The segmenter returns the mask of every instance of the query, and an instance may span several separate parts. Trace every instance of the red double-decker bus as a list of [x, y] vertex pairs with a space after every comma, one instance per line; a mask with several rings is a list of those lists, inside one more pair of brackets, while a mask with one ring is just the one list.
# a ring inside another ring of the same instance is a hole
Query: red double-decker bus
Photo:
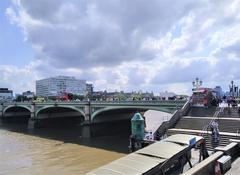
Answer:
[[69, 98], [69, 94], [67, 93], [62, 93], [62, 95], [56, 97], [57, 100], [60, 101], [69, 101], [70, 99]]
[[196, 89], [193, 89], [193, 93], [191, 99], [191, 104], [194, 106], [210, 106], [213, 98], [214, 98], [212, 91], [212, 89], [208, 88], [200, 88]]

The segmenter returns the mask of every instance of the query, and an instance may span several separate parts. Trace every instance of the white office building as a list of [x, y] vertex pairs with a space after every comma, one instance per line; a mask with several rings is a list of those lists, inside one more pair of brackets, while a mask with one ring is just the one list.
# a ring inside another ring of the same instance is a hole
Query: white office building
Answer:
[[36, 95], [39, 96], [59, 96], [64, 94], [65, 93], [71, 93], [77, 95], [85, 95], [86, 89], [86, 80], [81, 80], [74, 78], [76, 77], [60, 76], [56, 76], [58, 77], [53, 77], [40, 80], [37, 80], [36, 83]]

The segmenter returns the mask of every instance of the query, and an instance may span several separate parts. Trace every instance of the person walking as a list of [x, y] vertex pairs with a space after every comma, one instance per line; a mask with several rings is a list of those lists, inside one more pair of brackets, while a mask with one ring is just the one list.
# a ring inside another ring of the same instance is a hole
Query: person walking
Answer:
[[211, 138], [212, 142], [212, 147], [214, 148], [218, 146], [219, 145], [220, 137], [219, 131], [219, 127], [218, 123], [214, 120], [213, 120], [210, 125], [211, 131], [212, 133], [211, 134], [212, 140]]

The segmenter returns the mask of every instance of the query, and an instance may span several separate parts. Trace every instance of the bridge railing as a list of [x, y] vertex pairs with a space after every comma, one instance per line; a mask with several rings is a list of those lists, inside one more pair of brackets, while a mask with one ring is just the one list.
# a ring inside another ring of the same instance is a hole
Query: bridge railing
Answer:
[[[42, 102], [34, 102], [34, 104], [88, 104], [86, 103], [95, 104], [134, 104], [132, 103], [137, 104], [183, 104], [187, 101], [185, 100], [144, 100], [140, 101], [60, 101]], [[3, 105], [28, 105], [33, 104], [33, 102], [4, 102]], [[181, 107], [183, 106], [181, 105], [180, 105]]]
[[5, 106], [12, 105], [29, 105], [33, 104], [40, 105], [45, 105], [60, 104], [86, 104], [89, 102], [85, 101], [79, 101], [81, 102], [75, 101], [54, 101], [38, 102], [29, 102], [26, 101], [22, 102], [8, 102], [0, 103]]
[[31, 102], [5, 102], [1, 103], [1, 105], [5, 106], [14, 105], [29, 105], [33, 103]]
[[182, 103], [182, 104], [186, 102], [186, 100], [143, 100], [139, 101], [91, 101], [91, 103], [141, 103], [139, 104], [146, 103], [151, 103], [149, 104], [154, 103], [169, 103], [167, 102], [172, 103]]
[[190, 105], [189, 101], [187, 101], [181, 109], [175, 111], [172, 116], [170, 120], [168, 121], [163, 122], [159, 127], [154, 134], [156, 138], [157, 137], [160, 138], [166, 133], [168, 129], [174, 127], [176, 125], [180, 118], [181, 117], [187, 113], [189, 111]]
[[191, 104], [190, 105], [190, 101], [186, 101], [186, 102], [182, 108], [181, 109], [182, 115], [187, 115], [188, 111], [189, 112]]

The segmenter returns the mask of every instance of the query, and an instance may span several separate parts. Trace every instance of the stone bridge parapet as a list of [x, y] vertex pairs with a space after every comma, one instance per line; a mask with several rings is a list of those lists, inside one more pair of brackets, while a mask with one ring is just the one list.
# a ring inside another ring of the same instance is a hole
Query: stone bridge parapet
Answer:
[[84, 119], [83, 125], [90, 127], [91, 123], [94, 123], [95, 118], [103, 113], [110, 112], [108, 111], [117, 113], [120, 111], [129, 110], [137, 112], [138, 111], [156, 110], [165, 112], [172, 113], [178, 109], [182, 108], [186, 101], [182, 100], [164, 100], [160, 101], [92, 101], [72, 102], [74, 101], [66, 102], [45, 102], [41, 103], [23, 102], [1, 103], [0, 106], [0, 118], [5, 118], [13, 116], [21, 117], [21, 115], [29, 115], [29, 127], [34, 128], [35, 121], [45, 118], [49, 118], [53, 117], [55, 111], [55, 117], [64, 116], [66, 111], [66, 115], [78, 116], [82, 116]]
[[95, 117], [102, 112], [109, 111], [109, 110], [128, 109], [141, 109], [146, 110], [150, 109], [153, 110], [157, 110], [171, 113], [180, 108], [184, 105], [186, 101], [182, 100], [163, 100], [161, 101], [95, 101], [91, 102], [87, 101], [79, 102], [45, 102], [41, 103], [23, 102], [1, 103], [0, 108], [0, 117], [4, 117], [7, 112], [12, 109], [16, 108], [20, 108], [25, 109], [30, 112], [31, 116], [31, 118], [36, 119], [38, 118], [38, 115], [41, 111], [52, 108], [57, 108], [61, 109], [62, 108], [71, 109], [80, 113], [84, 116], [85, 121], [91, 122], [94, 118]]

